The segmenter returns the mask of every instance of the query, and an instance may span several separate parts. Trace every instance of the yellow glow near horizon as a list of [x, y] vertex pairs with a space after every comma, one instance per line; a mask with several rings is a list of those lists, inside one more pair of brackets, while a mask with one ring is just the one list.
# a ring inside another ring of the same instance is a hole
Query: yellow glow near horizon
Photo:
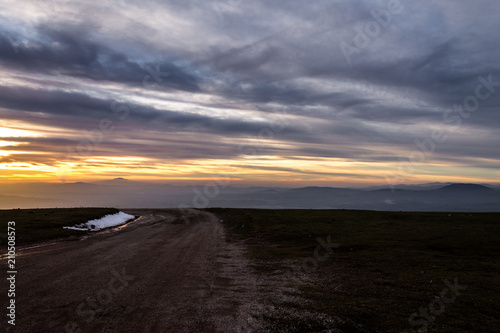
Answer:
[[0, 138], [19, 137], [23, 137], [34, 136], [34, 132], [27, 130], [16, 129], [4, 127], [0, 127]]
[[[354, 161], [349, 159], [328, 157], [300, 156], [289, 157], [270, 155], [249, 156], [245, 155], [230, 159], [214, 159], [170, 160], [133, 156], [84, 156], [79, 159], [55, 161], [50, 153], [22, 151], [21, 144], [19, 150], [0, 150], [0, 157], [12, 155], [12, 159], [7, 158], [0, 162], [0, 181], [10, 183], [31, 181], [54, 182], [64, 181], [68, 182], [105, 180], [120, 177], [140, 181], [177, 182], [195, 184], [212, 181], [218, 177], [229, 177], [232, 184], [287, 186], [356, 186], [385, 185], [387, 175], [397, 176], [398, 163], [367, 161]], [[437, 162], [416, 166], [417, 172], [405, 176], [400, 183], [453, 182], [488, 182], [487, 178], [496, 179], [495, 169], [488, 173], [484, 173], [484, 169], [466, 169], [449, 163]], [[20, 158], [25, 154], [47, 156], [47, 160], [41, 159]], [[18, 135], [24, 131], [0, 127], [11, 135]], [[18, 142], [0, 141], [0, 147], [5, 146], [18, 145]], [[458, 176], [448, 176], [450, 173]]]
[[[218, 177], [229, 177], [232, 184], [250, 184], [292, 186], [317, 186], [384, 185], [386, 175], [397, 174], [398, 163], [355, 160], [342, 158], [307, 156], [243, 155], [229, 159], [210, 159], [170, 160], [133, 156], [107, 156], [99, 155], [83, 156], [76, 159], [67, 159], [65, 151], [60, 154], [61, 161], [56, 161], [51, 153], [43, 151], [23, 151], [24, 142], [19, 142], [8, 138], [40, 137], [51, 136], [56, 129], [60, 138], [72, 138], [79, 133], [42, 126], [34, 126], [21, 121], [7, 122], [0, 120], [0, 147], [6, 147], [10, 149], [0, 150], [0, 157], [3, 157], [3, 164], [0, 160], [0, 181], [10, 183], [31, 181], [54, 182], [68, 181], [67, 182], [104, 180], [119, 177], [142, 181], [176, 182], [196, 184], [212, 181]], [[413, 183], [422, 183], [436, 181], [487, 182], [487, 176], [495, 180], [494, 174], [482, 174], [476, 171], [459, 170], [460, 166], [441, 162], [419, 164], [416, 173], [408, 175], [402, 182]], [[263, 144], [284, 151], [294, 149], [293, 144], [274, 138], [240, 138], [241, 144], [251, 146]], [[235, 142], [233, 138], [222, 138], [220, 141], [229, 145]], [[310, 147], [323, 148], [323, 145], [310, 145]], [[449, 174], [461, 175], [456, 177], [446, 176]], [[455, 172], [447, 173], [447, 169]], [[32, 159], [28, 156], [37, 155]], [[383, 150], [383, 147], [373, 148]]]

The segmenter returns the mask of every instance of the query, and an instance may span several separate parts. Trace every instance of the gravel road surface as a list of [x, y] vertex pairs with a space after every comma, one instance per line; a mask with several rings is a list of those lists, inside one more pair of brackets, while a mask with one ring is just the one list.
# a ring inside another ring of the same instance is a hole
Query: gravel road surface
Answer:
[[[188, 219], [181, 218], [178, 210], [123, 210], [142, 217], [119, 230], [107, 230], [76, 240], [65, 240], [17, 249], [16, 326], [7, 325], [2, 319], [0, 331], [24, 333], [39, 332], [214, 332], [258, 332], [250, 312], [255, 308], [256, 290], [255, 280], [242, 253], [243, 245], [225, 242], [224, 230], [219, 220], [210, 213], [190, 209]], [[7, 290], [6, 280], [2, 279], [2, 290]], [[1, 259], [1, 267], [6, 267], [5, 259]]]

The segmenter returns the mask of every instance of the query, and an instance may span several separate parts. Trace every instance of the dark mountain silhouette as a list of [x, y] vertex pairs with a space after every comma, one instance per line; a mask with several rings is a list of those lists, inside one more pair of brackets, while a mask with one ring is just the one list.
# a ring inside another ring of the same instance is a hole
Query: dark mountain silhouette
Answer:
[[463, 192], [467, 191], [474, 192], [490, 192], [495, 191], [491, 188], [483, 185], [473, 184], [455, 183], [457, 184], [452, 184], [438, 189], [438, 191], [449, 192], [454, 192], [458, 191]]
[[0, 191], [0, 209], [10, 208], [99, 206], [123, 208], [138, 208], [193, 207], [197, 208], [216, 207], [241, 208], [295, 208], [318, 209], [354, 209], [396, 211], [451, 211], [500, 212], [500, 191], [478, 184], [451, 184], [443, 183], [416, 185], [409, 185], [402, 189], [356, 189], [312, 186], [297, 188], [223, 186], [229, 184], [210, 182], [211, 185], [185, 186], [143, 182], [121, 179], [113, 179], [89, 183], [55, 184], [46, 183], [20, 184], [4, 184]]

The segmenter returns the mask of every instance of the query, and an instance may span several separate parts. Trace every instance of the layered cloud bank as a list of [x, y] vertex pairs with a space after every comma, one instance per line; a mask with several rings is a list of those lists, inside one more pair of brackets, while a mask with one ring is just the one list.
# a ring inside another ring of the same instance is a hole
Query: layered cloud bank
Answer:
[[439, 181], [488, 182], [500, 179], [499, 131], [500, 76], [498, 36], [500, 7], [493, 1], [366, 1], [247, 1], [233, 0], [207, 1], [33, 1], [2, 1], [0, 13], [0, 156], [1, 180], [77, 181], [125, 176], [139, 179], [190, 180], [204, 181], [222, 172], [237, 183], [278, 185], [290, 181], [304, 185], [341, 185]]

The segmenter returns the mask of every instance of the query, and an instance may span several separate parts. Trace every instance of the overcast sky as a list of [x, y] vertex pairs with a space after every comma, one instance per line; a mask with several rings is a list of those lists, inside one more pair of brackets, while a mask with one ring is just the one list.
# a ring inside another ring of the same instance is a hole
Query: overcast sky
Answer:
[[0, 181], [86, 181], [118, 177], [141, 180], [199, 183], [222, 174], [230, 176], [233, 184], [300, 185], [336, 186], [395, 183], [420, 183], [440, 181], [498, 183], [500, 176], [500, 47], [498, 41], [500, 7], [496, 1], [373, 1], [297, 1], [187, 0], [15, 1], [0, 1]]

